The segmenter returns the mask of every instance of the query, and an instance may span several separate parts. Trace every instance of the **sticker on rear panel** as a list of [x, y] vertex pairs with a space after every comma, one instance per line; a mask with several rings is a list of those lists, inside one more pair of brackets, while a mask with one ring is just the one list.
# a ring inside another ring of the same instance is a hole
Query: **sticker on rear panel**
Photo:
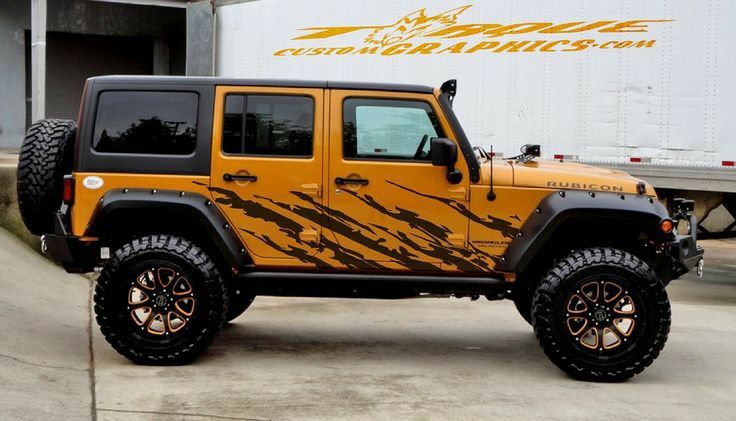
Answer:
[[104, 183], [103, 179], [97, 176], [87, 176], [89, 177], [85, 177], [82, 181], [83, 186], [88, 189], [94, 190], [98, 189], [102, 187]]

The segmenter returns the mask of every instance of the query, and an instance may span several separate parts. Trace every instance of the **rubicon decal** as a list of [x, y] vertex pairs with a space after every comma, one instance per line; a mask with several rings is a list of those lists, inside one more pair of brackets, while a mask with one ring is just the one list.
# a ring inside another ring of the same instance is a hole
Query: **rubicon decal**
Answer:
[[[301, 29], [304, 33], [291, 39], [299, 42], [343, 38], [354, 38], [363, 35], [362, 44], [341, 46], [303, 45], [280, 49], [274, 52], [274, 56], [379, 55], [383, 56], [492, 53], [530, 53], [577, 52], [595, 49], [612, 50], [653, 48], [657, 40], [639, 35], [648, 33], [651, 25], [667, 23], [673, 20], [666, 19], [604, 20], [552, 22], [484, 23], [465, 23], [460, 20], [473, 5], [465, 5], [437, 14], [430, 14], [423, 8], [408, 14], [393, 23], [376, 25], [309, 27]], [[611, 34], [629, 38], [636, 36], [632, 39], [610, 39]], [[524, 39], [509, 40], [513, 35]]]
[[621, 192], [625, 191], [623, 186], [615, 186], [603, 184], [587, 183], [568, 182], [548, 181], [546, 186], [553, 188], [573, 189], [580, 190], [595, 190], [600, 191]]

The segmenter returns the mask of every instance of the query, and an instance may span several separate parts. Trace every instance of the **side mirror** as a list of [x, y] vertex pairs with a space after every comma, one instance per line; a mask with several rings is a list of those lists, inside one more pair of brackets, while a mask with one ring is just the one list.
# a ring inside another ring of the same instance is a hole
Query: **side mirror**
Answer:
[[461, 182], [463, 176], [461, 172], [455, 169], [455, 164], [457, 161], [457, 145], [452, 140], [445, 138], [432, 138], [430, 145], [430, 153], [432, 160], [432, 164], [435, 166], [443, 166], [447, 167], [447, 173], [446, 177], [449, 183], [453, 184], [457, 184]]

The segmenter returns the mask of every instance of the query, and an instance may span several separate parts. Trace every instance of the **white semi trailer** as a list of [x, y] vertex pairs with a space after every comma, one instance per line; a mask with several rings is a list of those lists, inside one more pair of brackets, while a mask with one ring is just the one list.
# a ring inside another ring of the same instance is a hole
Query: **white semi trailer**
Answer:
[[471, 141], [501, 156], [515, 155], [522, 144], [541, 144], [542, 158], [585, 162], [624, 170], [653, 183], [665, 197], [674, 193], [696, 199], [703, 232], [726, 232], [736, 229], [736, 24], [736, 1], [670, 0], [595, 2], [587, 0], [424, 0], [420, 1], [260, 0], [220, 2], [216, 10], [215, 72], [219, 76], [393, 82], [438, 86], [447, 79], [457, 79], [459, 87], [454, 107]]

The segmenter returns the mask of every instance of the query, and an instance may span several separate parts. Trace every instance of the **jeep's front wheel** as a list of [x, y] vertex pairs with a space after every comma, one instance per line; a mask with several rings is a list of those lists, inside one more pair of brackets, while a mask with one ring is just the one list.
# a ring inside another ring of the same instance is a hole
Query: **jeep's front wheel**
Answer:
[[670, 329], [670, 305], [663, 283], [644, 261], [624, 251], [608, 248], [592, 248], [573, 252], [554, 266], [542, 280], [535, 292], [532, 308], [532, 316], [535, 333], [545, 352], [554, 364], [574, 378], [589, 381], [623, 381], [641, 372], [654, 361], [664, 346]]
[[212, 260], [203, 250], [187, 240], [170, 235], [150, 235], [135, 239], [119, 248], [103, 268], [95, 289], [95, 307], [96, 319], [105, 338], [117, 352], [136, 363], [162, 365], [187, 363], [204, 351], [224, 325], [227, 312], [228, 294], [225, 284]]

